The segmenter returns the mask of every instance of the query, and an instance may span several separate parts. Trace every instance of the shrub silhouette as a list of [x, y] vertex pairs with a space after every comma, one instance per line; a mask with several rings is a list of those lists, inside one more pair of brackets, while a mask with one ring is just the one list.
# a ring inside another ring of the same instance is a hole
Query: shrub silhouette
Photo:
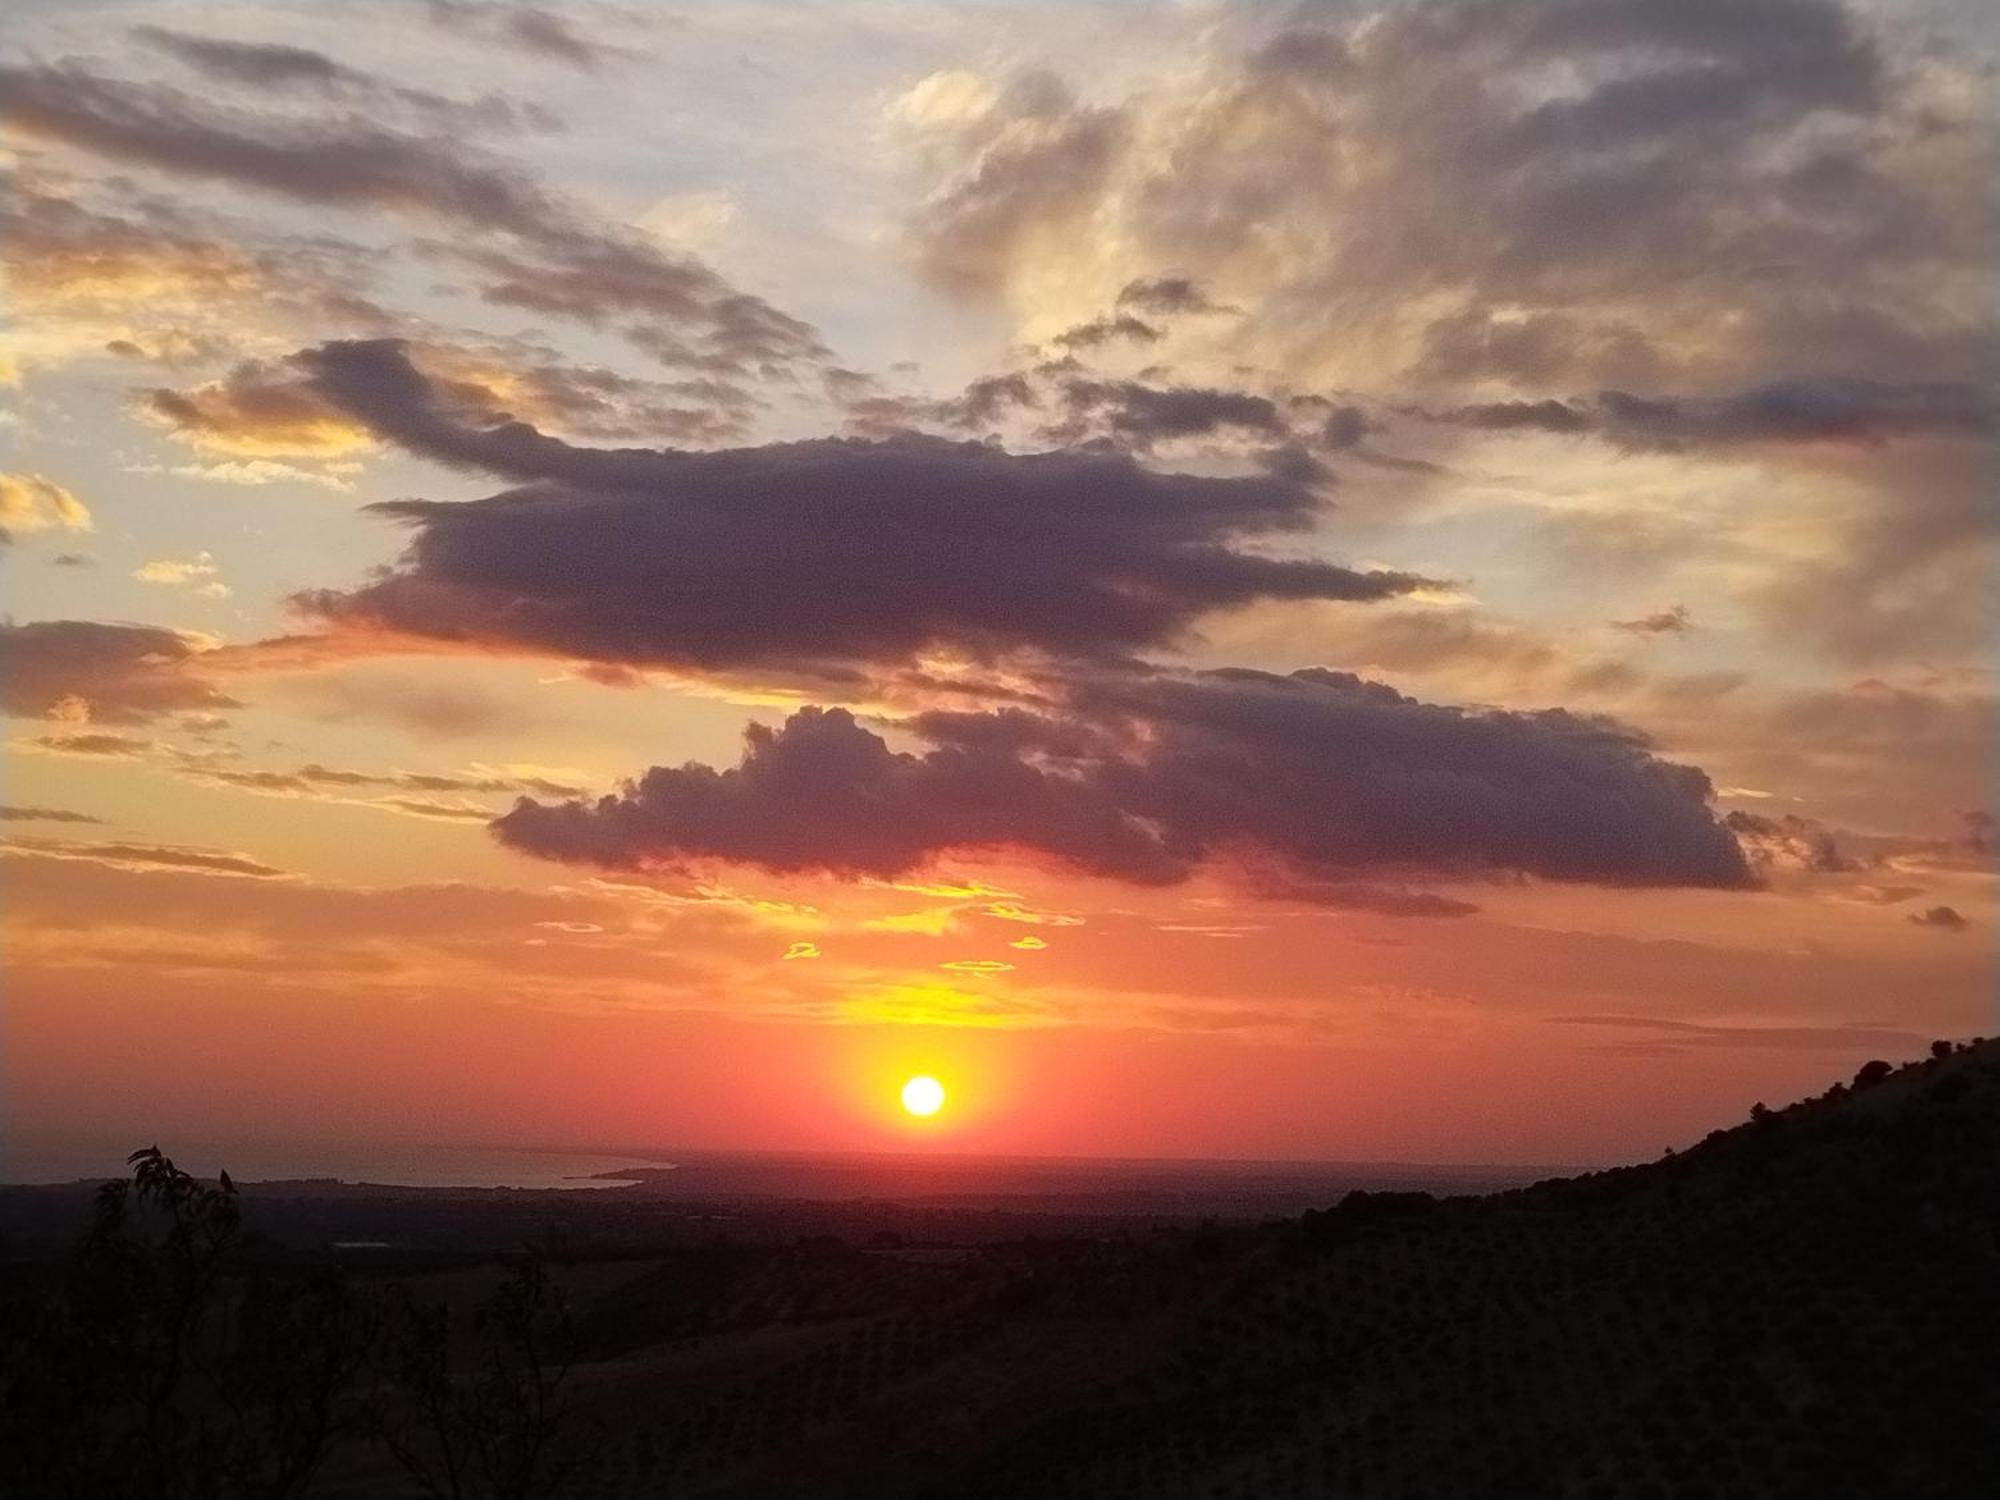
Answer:
[[452, 1500], [475, 1496], [515, 1500], [551, 1495], [588, 1465], [595, 1446], [569, 1420], [566, 1385], [578, 1347], [567, 1307], [552, 1288], [545, 1263], [532, 1255], [513, 1264], [501, 1286], [473, 1311], [474, 1353], [461, 1359], [448, 1306], [421, 1303], [403, 1286], [393, 1288], [374, 1365], [383, 1382], [373, 1401], [374, 1427], [400, 1467], [427, 1495]]
[[365, 1320], [339, 1277], [321, 1268], [287, 1277], [241, 1276], [225, 1286], [240, 1239], [240, 1207], [229, 1178], [210, 1186], [180, 1169], [155, 1146], [131, 1154], [132, 1179], [106, 1183], [96, 1197], [92, 1226], [56, 1285], [10, 1303], [4, 1326], [5, 1375], [0, 1377], [0, 1472], [13, 1492], [30, 1495], [182, 1497], [281, 1497], [299, 1492], [340, 1432], [338, 1395], [360, 1365], [366, 1342]]
[[580, 1473], [591, 1450], [569, 1419], [563, 1387], [575, 1355], [568, 1316], [542, 1258], [531, 1253], [514, 1262], [497, 1290], [471, 1311], [470, 1339], [454, 1340], [450, 1313], [401, 1287], [359, 1287], [330, 1261], [290, 1256], [262, 1265], [242, 1227], [239, 1194], [225, 1172], [211, 1185], [180, 1169], [155, 1146], [130, 1155], [131, 1177], [99, 1188], [89, 1231], [56, 1271], [0, 1300], [0, 1495], [107, 1500], [275, 1500], [302, 1492], [337, 1447], [379, 1444], [425, 1493], [454, 1500], [540, 1500]]

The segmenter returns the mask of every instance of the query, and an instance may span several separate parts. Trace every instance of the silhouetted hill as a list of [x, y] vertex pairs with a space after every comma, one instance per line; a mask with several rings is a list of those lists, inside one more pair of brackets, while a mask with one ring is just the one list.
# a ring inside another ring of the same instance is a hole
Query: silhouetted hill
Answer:
[[[601, 1391], [602, 1409], [620, 1414], [612, 1467], [594, 1494], [638, 1493], [677, 1474], [684, 1493], [914, 1495], [1958, 1495], [2000, 1469], [2000, 1044], [1987, 1043], [1771, 1113], [1659, 1162], [1470, 1199], [1356, 1192], [1333, 1209], [1254, 1229], [1166, 1233], [1135, 1240], [995, 1246], [955, 1267], [908, 1268], [899, 1291], [829, 1248], [822, 1276], [858, 1289], [844, 1316], [787, 1330], [760, 1354], [718, 1343], [633, 1364], [629, 1392]], [[618, 1321], [616, 1292], [597, 1315]]]
[[[538, 1360], [562, 1364], [562, 1450], [592, 1457], [561, 1480], [465, 1492], [586, 1496], [1583, 1496], [1950, 1496], [1988, 1493], [2000, 1450], [2000, 1043], [1985, 1043], [1896, 1069], [1877, 1063], [1816, 1099], [1768, 1112], [1660, 1161], [1477, 1196], [1366, 1189], [1297, 1218], [1217, 1223], [980, 1212], [859, 1201], [682, 1215], [670, 1235], [658, 1201], [608, 1194], [368, 1194], [296, 1201], [274, 1224], [348, 1226], [359, 1209], [402, 1248], [327, 1256], [257, 1233], [225, 1253], [223, 1308], [251, 1311], [288, 1277], [312, 1295], [269, 1304], [283, 1316], [230, 1391], [260, 1401], [338, 1324], [356, 1337], [319, 1408], [334, 1438], [289, 1490], [247, 1480], [228, 1494], [415, 1495], [391, 1448], [413, 1409], [382, 1394], [450, 1390], [483, 1400], [450, 1419], [458, 1436], [512, 1442]], [[37, 1303], [66, 1273], [63, 1257], [29, 1250], [0, 1331], [42, 1376], [75, 1381], [73, 1330], [91, 1328], [99, 1302]], [[25, 1436], [72, 1428], [101, 1443], [130, 1437], [120, 1418], [64, 1408], [61, 1384], [0, 1378], [0, 1412]], [[544, 1210], [566, 1215], [541, 1229], [578, 1237], [563, 1254], [498, 1262], [487, 1248], [505, 1225], [526, 1239]], [[543, 1342], [497, 1384], [481, 1340], [512, 1327]], [[221, 1494], [202, 1482], [107, 1489], [102, 1463], [63, 1494]], [[85, 1267], [132, 1293], [124, 1241]], [[254, 1428], [234, 1449], [252, 1477], [272, 1472]]]

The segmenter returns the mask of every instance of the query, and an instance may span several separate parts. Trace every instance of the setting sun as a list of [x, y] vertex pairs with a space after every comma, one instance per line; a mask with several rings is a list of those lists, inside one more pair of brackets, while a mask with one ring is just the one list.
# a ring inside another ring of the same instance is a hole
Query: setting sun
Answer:
[[939, 1111], [945, 1101], [945, 1089], [935, 1078], [925, 1075], [911, 1077], [904, 1085], [901, 1091], [901, 1101], [904, 1109], [912, 1115], [920, 1117], [931, 1117]]
[[0, 1244], [0, 1496], [252, 1493], [1228, 1494], [1973, 1493], [2000, 1465], [2000, 1234], [2000, 361], [1999, 0], [252, 0], [0, 0]]

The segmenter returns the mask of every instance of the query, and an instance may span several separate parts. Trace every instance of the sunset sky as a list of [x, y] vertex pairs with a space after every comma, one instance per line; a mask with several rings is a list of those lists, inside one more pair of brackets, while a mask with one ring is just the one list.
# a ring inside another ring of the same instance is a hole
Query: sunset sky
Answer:
[[[1639, 1159], [1928, 1042], [1994, 1030], [1994, 74], [2000, 15], [1980, 2], [1569, 0], [1365, 5], [936, 0], [508, 5], [497, 0], [33, 0], [8, 6], [0, 64], [5, 712], [0, 1130], [9, 1138], [238, 1139], [1580, 1163]], [[927, 1121], [897, 1104], [913, 1073], [948, 1091]]]

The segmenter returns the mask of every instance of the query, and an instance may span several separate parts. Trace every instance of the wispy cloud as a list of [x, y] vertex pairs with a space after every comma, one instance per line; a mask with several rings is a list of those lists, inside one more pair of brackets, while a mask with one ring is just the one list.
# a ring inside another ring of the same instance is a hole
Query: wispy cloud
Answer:
[[84, 861], [132, 871], [159, 869], [209, 875], [269, 879], [285, 878], [289, 873], [244, 854], [188, 847], [115, 842], [76, 842], [0, 837], [0, 853], [21, 857]]

